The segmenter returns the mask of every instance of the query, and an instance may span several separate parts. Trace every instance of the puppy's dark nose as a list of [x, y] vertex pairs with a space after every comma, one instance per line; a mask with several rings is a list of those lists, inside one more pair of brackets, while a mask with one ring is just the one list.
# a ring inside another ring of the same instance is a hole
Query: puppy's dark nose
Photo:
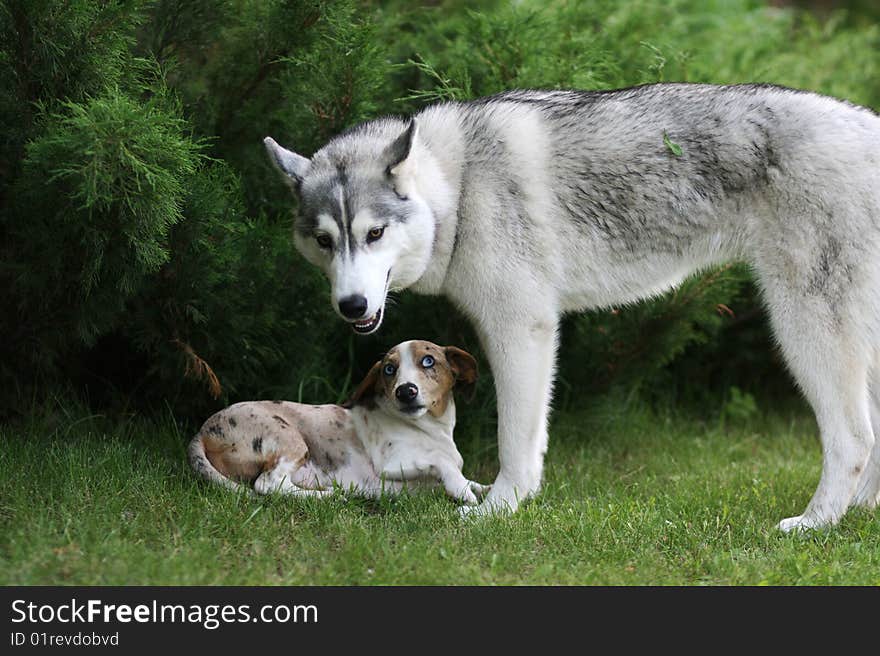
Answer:
[[363, 296], [359, 295], [352, 295], [340, 300], [338, 304], [341, 313], [348, 319], [359, 319], [364, 315], [367, 309], [368, 305], [367, 299]]
[[395, 396], [400, 402], [409, 404], [415, 401], [419, 391], [416, 385], [408, 382], [397, 387], [395, 391]]

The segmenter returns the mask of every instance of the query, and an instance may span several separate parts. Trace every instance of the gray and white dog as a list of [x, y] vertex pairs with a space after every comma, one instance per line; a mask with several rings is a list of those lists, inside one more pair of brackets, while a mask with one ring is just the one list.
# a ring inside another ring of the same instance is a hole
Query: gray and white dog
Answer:
[[539, 489], [548, 441], [547, 423], [554, 373], [559, 319], [563, 313], [636, 301], [670, 289], [691, 273], [724, 261], [747, 261], [755, 270], [781, 351], [816, 415], [821, 433], [823, 468], [819, 485], [803, 514], [781, 521], [784, 531], [835, 524], [851, 505], [877, 507], [880, 485], [880, 373], [880, 117], [871, 110], [817, 94], [766, 85], [718, 86], [674, 83], [600, 92], [516, 90], [469, 102], [448, 102], [429, 106], [410, 119], [384, 118], [364, 123], [332, 139], [309, 159], [264, 140], [272, 159], [300, 198], [294, 241], [300, 252], [329, 275], [333, 307], [360, 333], [371, 333], [381, 325], [388, 290], [407, 288], [423, 294], [444, 294], [473, 322], [490, 363], [497, 392], [500, 472], [488, 496], [473, 512], [511, 511]]

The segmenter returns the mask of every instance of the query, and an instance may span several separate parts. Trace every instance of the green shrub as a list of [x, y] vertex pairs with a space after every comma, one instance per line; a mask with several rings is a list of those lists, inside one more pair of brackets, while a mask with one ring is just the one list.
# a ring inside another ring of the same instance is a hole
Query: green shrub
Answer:
[[49, 117], [43, 134], [28, 144], [21, 181], [13, 189], [17, 219], [9, 232], [18, 253], [31, 268], [17, 277], [22, 296], [41, 304], [43, 310], [60, 303], [70, 304], [65, 319], [71, 322], [76, 335], [87, 345], [113, 325], [126, 302], [169, 257], [166, 240], [170, 228], [181, 220], [185, 186], [198, 164], [198, 146], [182, 133], [183, 121], [152, 101], [141, 103], [116, 90], [81, 104], [65, 102], [62, 113]]
[[[95, 405], [169, 406], [194, 418], [230, 400], [271, 396], [318, 402], [338, 400], [388, 346], [418, 336], [479, 351], [472, 329], [444, 300], [401, 294], [379, 337], [355, 338], [327, 303], [328, 284], [293, 251], [289, 235], [295, 201], [268, 162], [260, 141], [267, 134], [307, 155], [347, 126], [379, 114], [414, 112], [430, 100], [463, 99], [515, 87], [607, 88], [664, 80], [715, 82], [767, 81], [814, 89], [873, 106], [880, 106], [880, 29], [868, 13], [833, 13], [817, 18], [802, 10], [771, 8], [756, 0], [651, 2], [647, 0], [435, 2], [422, 6], [400, 0], [119, 0], [11, 0], [0, 5], [0, 330], [0, 410], [54, 384], [84, 388]], [[574, 390], [602, 390], [618, 383], [648, 394], [678, 394], [683, 388], [749, 392], [748, 373], [780, 371], [747, 270], [729, 266], [692, 278], [674, 292], [644, 303], [570, 317], [564, 323], [560, 363], [560, 404], [578, 403]], [[468, 421], [492, 422], [492, 386], [485, 376]]]

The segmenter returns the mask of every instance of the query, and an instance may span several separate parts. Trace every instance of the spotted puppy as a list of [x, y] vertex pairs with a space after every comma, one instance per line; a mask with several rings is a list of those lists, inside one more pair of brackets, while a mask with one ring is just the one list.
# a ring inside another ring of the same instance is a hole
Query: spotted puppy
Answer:
[[242, 483], [252, 483], [256, 493], [278, 492], [298, 496], [323, 496], [339, 488], [367, 496], [400, 492], [408, 482], [441, 483], [447, 494], [463, 503], [475, 504], [489, 488], [464, 478], [461, 471], [463, 460], [452, 438], [456, 419], [453, 387], [473, 385], [478, 374], [475, 359], [457, 347], [442, 347], [427, 341], [408, 341], [394, 347], [372, 368], [346, 404], [316, 406], [283, 401], [239, 402], [209, 417], [189, 445], [189, 460], [195, 471], [208, 480], [238, 490]]

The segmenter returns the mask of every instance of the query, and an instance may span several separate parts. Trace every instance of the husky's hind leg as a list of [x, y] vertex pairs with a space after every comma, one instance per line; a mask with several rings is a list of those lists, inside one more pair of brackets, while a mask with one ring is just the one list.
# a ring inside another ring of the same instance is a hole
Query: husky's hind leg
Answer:
[[871, 373], [870, 386], [870, 407], [871, 421], [875, 436], [874, 444], [851, 505], [871, 509], [877, 508], [880, 503], [880, 439], [876, 438], [880, 430], [880, 362], [875, 362], [875, 366]]
[[826, 346], [824, 354], [813, 354], [813, 363], [796, 362], [796, 358], [788, 357], [790, 366], [815, 413], [819, 428], [823, 458], [822, 473], [816, 490], [803, 514], [782, 520], [778, 527], [784, 531], [814, 528], [836, 524], [845, 513], [855, 495], [858, 484], [867, 463], [874, 441], [874, 436], [871, 424], [864, 363], [845, 356], [842, 349]]
[[815, 413], [820, 431], [823, 459], [821, 478], [814, 494], [803, 514], [783, 520], [778, 526], [783, 531], [809, 529], [836, 524], [846, 511], [855, 495], [874, 443], [874, 435], [871, 424], [868, 382], [868, 365], [871, 360], [871, 349], [866, 342], [866, 330], [859, 322], [860, 314], [842, 298], [833, 298], [829, 293], [807, 294], [784, 283], [789, 280], [781, 270], [770, 276], [762, 271], [761, 279], [770, 311], [774, 331], [792, 372]]

